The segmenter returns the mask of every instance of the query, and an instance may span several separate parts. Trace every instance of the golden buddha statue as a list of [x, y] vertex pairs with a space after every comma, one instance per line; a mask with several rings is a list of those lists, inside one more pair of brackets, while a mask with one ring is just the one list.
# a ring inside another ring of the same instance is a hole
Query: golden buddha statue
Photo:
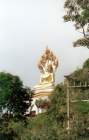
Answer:
[[51, 50], [47, 47], [44, 53], [41, 57], [38, 63], [38, 67], [41, 73], [40, 82], [40, 83], [33, 88], [33, 90], [35, 93], [44, 92], [52, 91], [53, 89], [53, 88], [55, 81], [55, 72], [58, 66], [58, 60]]

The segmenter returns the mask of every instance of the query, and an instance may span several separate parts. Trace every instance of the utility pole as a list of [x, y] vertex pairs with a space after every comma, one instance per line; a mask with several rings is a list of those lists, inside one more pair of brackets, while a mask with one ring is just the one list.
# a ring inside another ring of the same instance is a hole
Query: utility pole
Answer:
[[70, 132], [69, 133], [70, 128], [70, 101], [69, 88], [69, 83], [67, 79], [67, 125], [68, 135]]

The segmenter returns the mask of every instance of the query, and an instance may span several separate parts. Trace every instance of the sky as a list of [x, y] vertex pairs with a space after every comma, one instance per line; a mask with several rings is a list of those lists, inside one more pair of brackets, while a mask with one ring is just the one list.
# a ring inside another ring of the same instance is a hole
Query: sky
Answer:
[[84, 62], [88, 57], [89, 59], [89, 50], [86, 48], [73, 48], [73, 43], [77, 38], [81, 36], [81, 34], [75, 30], [73, 23], [64, 23], [63, 18], [64, 12], [65, 14], [64, 5], [64, 0], [7, 0], [0, 0], [0, 71], [3, 71], [8, 72], [14, 75], [18, 75], [26, 86], [33, 87], [34, 85], [39, 83], [40, 75], [39, 68], [38, 70], [37, 64], [40, 57], [44, 51], [47, 45], [54, 52], [58, 58], [59, 62], [59, 66], [56, 73], [56, 83], [60, 83], [64, 79], [64, 75], [68, 75], [69, 74], [78, 68], [81, 68]]

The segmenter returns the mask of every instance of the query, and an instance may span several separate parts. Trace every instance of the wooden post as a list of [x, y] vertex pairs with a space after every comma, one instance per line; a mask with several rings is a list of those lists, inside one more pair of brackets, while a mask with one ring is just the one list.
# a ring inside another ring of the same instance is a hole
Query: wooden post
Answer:
[[70, 107], [69, 100], [70, 102], [69, 95], [69, 83], [67, 79], [67, 120], [68, 118], [67, 123], [67, 127], [68, 133], [69, 135], [70, 125]]
[[85, 87], [87, 87], [87, 82], [85, 80]]
[[76, 85], [75, 80], [74, 82], [74, 88]]

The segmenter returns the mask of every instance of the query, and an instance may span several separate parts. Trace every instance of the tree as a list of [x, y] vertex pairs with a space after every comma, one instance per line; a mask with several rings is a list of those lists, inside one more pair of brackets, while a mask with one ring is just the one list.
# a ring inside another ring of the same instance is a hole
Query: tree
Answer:
[[83, 35], [83, 37], [74, 42], [74, 47], [79, 46], [83, 46], [89, 48], [89, 0], [66, 0], [64, 6], [64, 7], [67, 11], [65, 16], [64, 14], [64, 21], [66, 22], [70, 21], [74, 22], [76, 30], [81, 30], [81, 32]]
[[[9, 73], [1, 72], [0, 75], [0, 108], [1, 112], [0, 119], [0, 137], [1, 139], [5, 139], [9, 140], [9, 139], [13, 140], [19, 135], [19, 131], [17, 134], [18, 129], [17, 131], [16, 125], [20, 128], [17, 128], [22, 130], [18, 130], [22, 132], [24, 130], [25, 130], [24, 128], [27, 123], [26, 115], [26, 111], [27, 111], [30, 106], [31, 108], [32, 94], [31, 89], [27, 88], [24, 87], [22, 82], [18, 76], [15, 76]], [[29, 113], [30, 115], [30, 112]]]
[[70, 86], [72, 86], [69, 89], [70, 95], [69, 93], [70, 101], [70, 127], [71, 129], [69, 130], [73, 132], [73, 135], [75, 132], [75, 134], [78, 138], [82, 137], [83, 138], [87, 138], [87, 136], [89, 140], [89, 128], [88, 130], [89, 122], [89, 101], [88, 103], [89, 99], [89, 85], [88, 87], [89, 83], [89, 59], [87, 59], [84, 63], [82, 68], [75, 71], [71, 74], [66, 77]]
[[81, 81], [84, 85], [85, 82], [89, 83], [89, 59], [87, 59], [84, 63], [81, 69], [79, 69], [79, 68], [72, 73], [68, 76], [70, 78], [68, 78], [71, 84], [73, 84], [74, 80], [75, 82], [75, 84], [80, 84]]
[[83, 67], [84, 68], [85, 68], [89, 69], [89, 58], [84, 62]]
[[66, 99], [65, 89], [63, 85], [57, 85], [54, 90], [54, 94], [50, 97], [51, 103], [50, 108], [48, 110], [48, 114], [49, 118], [53, 121], [56, 120], [54, 121], [58, 123], [57, 124], [62, 126], [63, 127], [66, 116], [66, 102], [65, 97]]
[[4, 112], [8, 114], [12, 114], [14, 116], [24, 116], [24, 115], [29, 107], [30, 107], [32, 98], [32, 94], [30, 89], [23, 87], [23, 83], [22, 82], [18, 76], [14, 76], [8, 73], [1, 72], [0, 75], [0, 109], [3, 115]]

